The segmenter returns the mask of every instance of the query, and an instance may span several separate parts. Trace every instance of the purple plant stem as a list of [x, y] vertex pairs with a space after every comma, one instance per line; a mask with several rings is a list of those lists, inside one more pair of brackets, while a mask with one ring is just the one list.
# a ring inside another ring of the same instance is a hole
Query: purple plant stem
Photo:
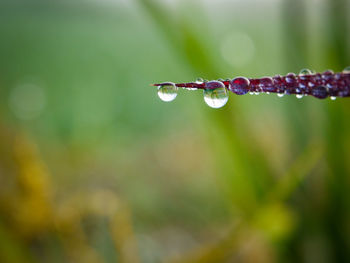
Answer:
[[[329, 96], [334, 97], [350, 97], [350, 73], [346, 72], [340, 73], [334, 73], [331, 71], [325, 71], [327, 72], [307, 75], [297, 75], [290, 73], [285, 76], [264, 77], [262, 78], [249, 79], [249, 92], [294, 94], [309, 95], [322, 99]], [[185, 88], [208, 89], [204, 83], [189, 82], [191, 83], [180, 83], [175, 85], [180, 88]], [[231, 81], [222, 81], [226, 88], [234, 92], [230, 86]], [[160, 86], [163, 84], [154, 84], [154, 86]]]

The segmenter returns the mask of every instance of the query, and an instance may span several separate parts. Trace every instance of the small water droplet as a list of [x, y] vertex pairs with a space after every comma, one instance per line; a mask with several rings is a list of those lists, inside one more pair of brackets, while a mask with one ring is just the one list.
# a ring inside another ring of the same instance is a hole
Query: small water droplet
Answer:
[[323, 74], [334, 74], [334, 71], [329, 69], [325, 71], [324, 70]]
[[322, 79], [324, 79], [325, 81], [329, 81], [333, 78], [334, 72], [332, 70], [328, 70], [322, 73]]
[[346, 67], [343, 71], [343, 73], [350, 73], [350, 66]]
[[204, 83], [204, 79], [202, 78], [197, 78], [195, 82], [198, 84], [203, 84]]
[[158, 89], [158, 95], [161, 100], [165, 102], [170, 102], [174, 100], [177, 96], [178, 87], [176, 87], [174, 83], [168, 82], [169, 83], [164, 83], [159, 86]]
[[328, 91], [326, 87], [321, 85], [322, 86], [318, 86], [312, 89], [311, 94], [315, 97], [320, 99], [324, 99], [327, 98], [328, 94]]
[[313, 72], [309, 69], [304, 68], [304, 69], [301, 70], [299, 74], [300, 75], [311, 75], [312, 73]]
[[296, 98], [300, 99], [304, 97], [304, 95], [302, 94], [298, 94], [297, 93]]
[[334, 101], [335, 100], [338, 98], [334, 96], [331, 96], [330, 99]]
[[285, 80], [288, 84], [292, 85], [295, 84], [296, 80], [296, 75], [293, 73], [288, 73], [285, 78]]
[[206, 84], [206, 88], [208, 88], [203, 91], [204, 96], [204, 100], [208, 106], [212, 107], [213, 108], [220, 108], [224, 106], [227, 103], [228, 99], [228, 94], [226, 88], [222, 82], [215, 81], [211, 81], [207, 83]]
[[277, 93], [277, 96], [281, 98], [282, 97], [286, 94], [284, 93]]

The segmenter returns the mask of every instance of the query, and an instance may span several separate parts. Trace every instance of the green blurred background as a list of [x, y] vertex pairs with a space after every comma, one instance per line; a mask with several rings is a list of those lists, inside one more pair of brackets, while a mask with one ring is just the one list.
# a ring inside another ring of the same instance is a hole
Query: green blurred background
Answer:
[[350, 64], [350, 1], [346, 0], [211, 0], [121, 0], [37, 1], [0, 0], [0, 262], [146, 262], [350, 262], [350, 100], [345, 98], [334, 101], [271, 95], [237, 96], [230, 94], [229, 104], [217, 111], [206, 106], [201, 92], [181, 90], [173, 103], [163, 103], [150, 83], [166, 81], [183, 82], [202, 77], [207, 79], [230, 78], [237, 76], [257, 77], [297, 72], [302, 68], [340, 71]]

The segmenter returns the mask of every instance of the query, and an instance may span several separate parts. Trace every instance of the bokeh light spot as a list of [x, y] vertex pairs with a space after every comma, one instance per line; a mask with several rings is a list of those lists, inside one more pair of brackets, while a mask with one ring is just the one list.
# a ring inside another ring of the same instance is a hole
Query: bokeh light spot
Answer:
[[245, 33], [239, 32], [234, 32], [227, 35], [223, 40], [221, 44], [221, 54], [225, 61], [231, 65], [235, 67], [243, 67], [247, 65], [251, 62], [254, 57], [255, 53], [255, 45], [251, 37]]
[[12, 111], [16, 117], [22, 120], [29, 120], [37, 118], [41, 114], [44, 109], [46, 105], [46, 96], [44, 90], [39, 86], [35, 84], [29, 83], [25, 83], [27, 84], [22, 84], [15, 87], [10, 91], [9, 98], [9, 106]]

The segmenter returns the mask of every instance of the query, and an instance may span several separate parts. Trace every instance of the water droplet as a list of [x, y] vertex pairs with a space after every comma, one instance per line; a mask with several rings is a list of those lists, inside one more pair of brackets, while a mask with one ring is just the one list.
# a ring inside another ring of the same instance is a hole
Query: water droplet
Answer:
[[334, 71], [333, 71], [329, 69], [327, 70], [322, 74], [334, 74]]
[[176, 87], [174, 83], [168, 82], [169, 83], [164, 83], [159, 86], [158, 89], [158, 95], [161, 100], [165, 102], [170, 102], [174, 100], [177, 96], [178, 87]]
[[312, 73], [312, 71], [308, 69], [305, 68], [301, 70], [299, 74], [300, 75], [311, 75]]
[[296, 81], [296, 75], [293, 73], [288, 73], [285, 78], [285, 81], [289, 84], [293, 85]]
[[228, 100], [228, 96], [227, 91], [223, 83], [218, 81], [211, 81], [206, 83], [206, 88], [203, 92], [204, 96], [204, 100], [208, 106], [212, 107], [213, 108], [220, 108], [224, 106], [227, 102]]
[[350, 66], [346, 67], [343, 71], [343, 73], [350, 73]]
[[318, 86], [314, 88], [313, 88], [311, 92], [314, 97], [321, 99], [325, 99], [328, 95], [328, 91], [326, 87], [322, 86]]
[[277, 93], [277, 96], [281, 98], [282, 97], [286, 94], [284, 93]]
[[335, 100], [338, 98], [334, 96], [331, 96], [330, 99], [334, 101]]
[[197, 78], [195, 82], [198, 84], [203, 84], [204, 83], [204, 79], [202, 78]]
[[274, 85], [273, 80], [271, 77], [264, 77], [259, 80], [259, 90], [262, 92], [276, 92], [277, 90], [277, 85]]
[[239, 77], [237, 78], [236, 78], [231, 81], [230, 80], [229, 90], [230, 90], [238, 95], [242, 95], [247, 94], [250, 88], [250, 82], [247, 78], [243, 77]]
[[334, 72], [332, 70], [329, 70], [325, 71], [322, 75], [322, 79], [326, 80], [327, 81], [331, 80], [333, 78]]
[[297, 93], [296, 98], [300, 99], [304, 97], [304, 95], [302, 94], [298, 94]]

